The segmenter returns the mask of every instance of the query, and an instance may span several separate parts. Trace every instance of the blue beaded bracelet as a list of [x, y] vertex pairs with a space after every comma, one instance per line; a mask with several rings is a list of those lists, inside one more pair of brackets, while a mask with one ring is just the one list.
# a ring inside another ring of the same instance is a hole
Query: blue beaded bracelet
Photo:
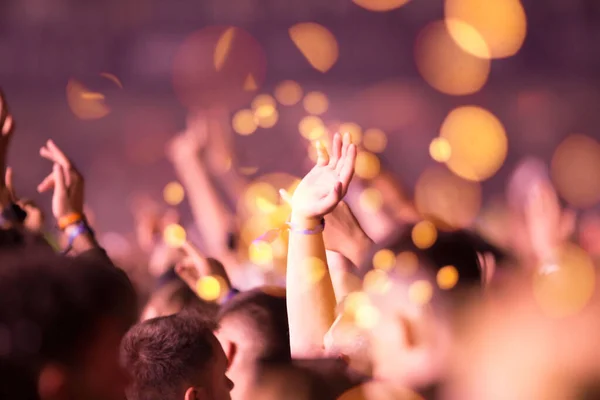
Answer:
[[75, 223], [75, 227], [69, 234], [68, 239], [68, 243], [67, 247], [63, 252], [63, 254], [67, 254], [72, 248], [73, 244], [77, 237], [85, 233], [91, 232], [87, 225], [84, 221], [81, 221], [76, 224]]

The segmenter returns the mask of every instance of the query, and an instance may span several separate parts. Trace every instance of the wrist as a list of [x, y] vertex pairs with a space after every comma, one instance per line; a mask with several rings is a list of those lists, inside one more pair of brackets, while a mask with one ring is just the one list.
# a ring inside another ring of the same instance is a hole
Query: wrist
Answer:
[[323, 218], [315, 216], [307, 216], [300, 213], [296, 213], [292, 212], [290, 220], [290, 223], [297, 227], [301, 229], [314, 229], [318, 227], [323, 224]]
[[346, 244], [343, 255], [349, 260], [357, 267], [360, 267], [365, 260], [366, 256], [373, 245], [373, 241], [364, 233], [358, 237], [354, 240], [347, 241]]

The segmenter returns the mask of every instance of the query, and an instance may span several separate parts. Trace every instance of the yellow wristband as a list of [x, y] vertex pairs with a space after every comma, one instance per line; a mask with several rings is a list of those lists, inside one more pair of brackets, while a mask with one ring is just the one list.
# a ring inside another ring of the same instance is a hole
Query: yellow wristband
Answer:
[[73, 212], [59, 218], [58, 221], [58, 226], [60, 230], [64, 230], [71, 225], [75, 224], [84, 220], [84, 219], [82, 214]]

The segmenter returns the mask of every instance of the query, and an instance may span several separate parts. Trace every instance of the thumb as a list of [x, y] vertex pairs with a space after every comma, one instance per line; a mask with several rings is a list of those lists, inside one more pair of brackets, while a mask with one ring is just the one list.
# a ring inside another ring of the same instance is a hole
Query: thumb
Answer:
[[293, 204], [292, 203], [292, 197], [287, 190], [286, 190], [282, 188], [282, 189], [279, 190], [279, 193], [282, 199], [289, 205]]

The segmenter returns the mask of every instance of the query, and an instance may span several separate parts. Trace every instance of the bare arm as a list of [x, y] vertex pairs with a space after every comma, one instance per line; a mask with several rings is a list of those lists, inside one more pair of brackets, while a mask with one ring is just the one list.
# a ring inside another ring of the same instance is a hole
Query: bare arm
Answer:
[[326, 150], [320, 147], [317, 164], [304, 178], [297, 188], [292, 199], [292, 213], [291, 222], [292, 226], [289, 242], [287, 274], [287, 301], [292, 357], [317, 357], [325, 354], [324, 339], [335, 319], [336, 300], [327, 264], [323, 235], [318, 230], [323, 216], [332, 211], [345, 193], [353, 173], [356, 148], [350, 142], [349, 134], [345, 136], [343, 145], [340, 135], [335, 135], [331, 159]]

